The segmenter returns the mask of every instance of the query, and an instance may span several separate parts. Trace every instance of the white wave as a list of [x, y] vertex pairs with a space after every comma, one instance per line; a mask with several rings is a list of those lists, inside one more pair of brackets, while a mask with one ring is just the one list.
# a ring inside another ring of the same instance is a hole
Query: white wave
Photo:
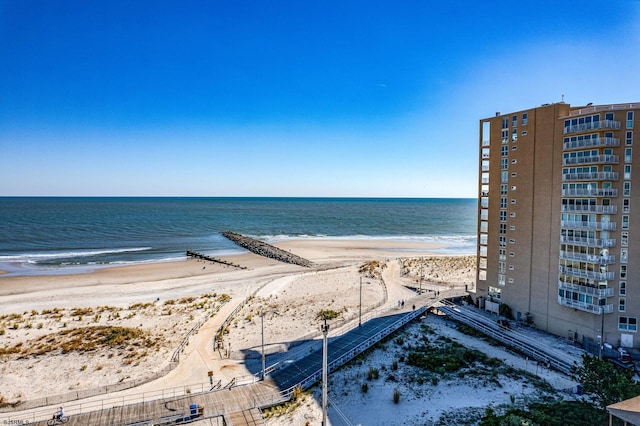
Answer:
[[120, 253], [145, 251], [151, 249], [151, 247], [141, 247], [137, 248], [125, 248], [121, 249], [99, 250], [76, 251], [64, 252], [30, 253], [25, 253], [14, 255], [0, 255], [0, 262], [36, 262], [44, 260], [61, 259], [79, 257], [86, 257]]

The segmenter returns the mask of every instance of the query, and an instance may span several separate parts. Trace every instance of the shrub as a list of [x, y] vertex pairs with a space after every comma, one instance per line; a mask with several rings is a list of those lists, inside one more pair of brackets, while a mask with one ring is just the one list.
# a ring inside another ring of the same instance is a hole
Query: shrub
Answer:
[[399, 390], [396, 388], [393, 393], [393, 401], [395, 404], [399, 403], [400, 398], [401, 394]]
[[336, 318], [340, 315], [335, 311], [333, 310], [322, 310], [317, 314], [316, 318], [322, 320], [331, 320]]
[[371, 367], [370, 367], [367, 373], [367, 378], [369, 381], [373, 380], [377, 380], [379, 377], [379, 370], [375, 368]]
[[366, 382], [361, 385], [361, 389], [362, 393], [367, 393], [368, 391], [368, 385]]

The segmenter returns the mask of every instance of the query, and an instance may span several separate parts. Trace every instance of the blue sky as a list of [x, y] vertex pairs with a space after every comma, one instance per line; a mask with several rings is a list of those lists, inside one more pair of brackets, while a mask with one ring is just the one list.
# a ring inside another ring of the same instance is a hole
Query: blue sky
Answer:
[[499, 112], [511, 112], [565, 99], [571, 105], [640, 102], [640, 0], [598, 1], [470, 2], [386, 1], [130, 1], [0, 0], [0, 195], [303, 196], [424, 197], [476, 197], [478, 168], [478, 121]]

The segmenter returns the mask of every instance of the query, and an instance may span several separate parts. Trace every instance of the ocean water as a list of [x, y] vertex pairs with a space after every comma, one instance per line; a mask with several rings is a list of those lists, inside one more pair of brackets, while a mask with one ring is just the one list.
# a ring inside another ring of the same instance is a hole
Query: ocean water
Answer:
[[270, 243], [291, 239], [381, 239], [436, 242], [448, 244], [441, 252], [455, 254], [474, 254], [476, 249], [477, 199], [384, 199], [362, 198], [226, 198], [68, 197], [0, 197], [0, 269], [16, 275], [51, 274], [81, 272], [104, 265], [109, 265], [184, 259], [186, 250], [194, 250], [214, 256], [237, 254], [244, 251], [220, 235], [221, 231], [233, 231]]

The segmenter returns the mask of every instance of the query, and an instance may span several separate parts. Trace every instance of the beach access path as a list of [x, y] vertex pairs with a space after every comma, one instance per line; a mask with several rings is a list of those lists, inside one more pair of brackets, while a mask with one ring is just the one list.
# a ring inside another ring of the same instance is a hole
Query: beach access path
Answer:
[[[66, 403], [68, 413], [73, 414], [70, 407], [80, 405], [86, 408], [91, 406], [100, 407], [107, 401], [144, 401], [160, 397], [167, 392], [184, 392], [187, 388], [194, 392], [206, 388], [209, 383], [209, 372], [213, 373], [213, 382], [224, 385], [233, 381], [239, 382], [257, 380], [243, 360], [228, 358], [224, 353], [214, 350], [212, 342], [215, 334], [235, 309], [248, 297], [258, 291], [262, 294], [273, 292], [295, 276], [315, 273], [305, 271], [292, 274], [291, 271], [275, 273], [264, 280], [260, 280], [236, 290], [234, 297], [221, 307], [217, 314], [207, 320], [191, 338], [181, 354], [178, 366], [163, 377], [137, 387], [118, 392], [109, 393]], [[392, 260], [382, 274], [387, 289], [388, 300], [378, 311], [396, 307], [398, 300], [407, 299], [416, 294], [407, 288], [408, 280], [401, 277], [399, 263]], [[38, 412], [51, 412], [57, 409], [58, 404], [19, 412], [26, 415]], [[308, 350], [309, 346], [320, 344], [320, 337], [295, 349], [301, 354]], [[343, 328], [333, 328], [329, 336], [336, 336], [343, 332]], [[344, 328], [351, 326], [358, 320], [354, 319], [351, 324], [347, 324]], [[283, 322], [288, 319], [283, 317]]]

